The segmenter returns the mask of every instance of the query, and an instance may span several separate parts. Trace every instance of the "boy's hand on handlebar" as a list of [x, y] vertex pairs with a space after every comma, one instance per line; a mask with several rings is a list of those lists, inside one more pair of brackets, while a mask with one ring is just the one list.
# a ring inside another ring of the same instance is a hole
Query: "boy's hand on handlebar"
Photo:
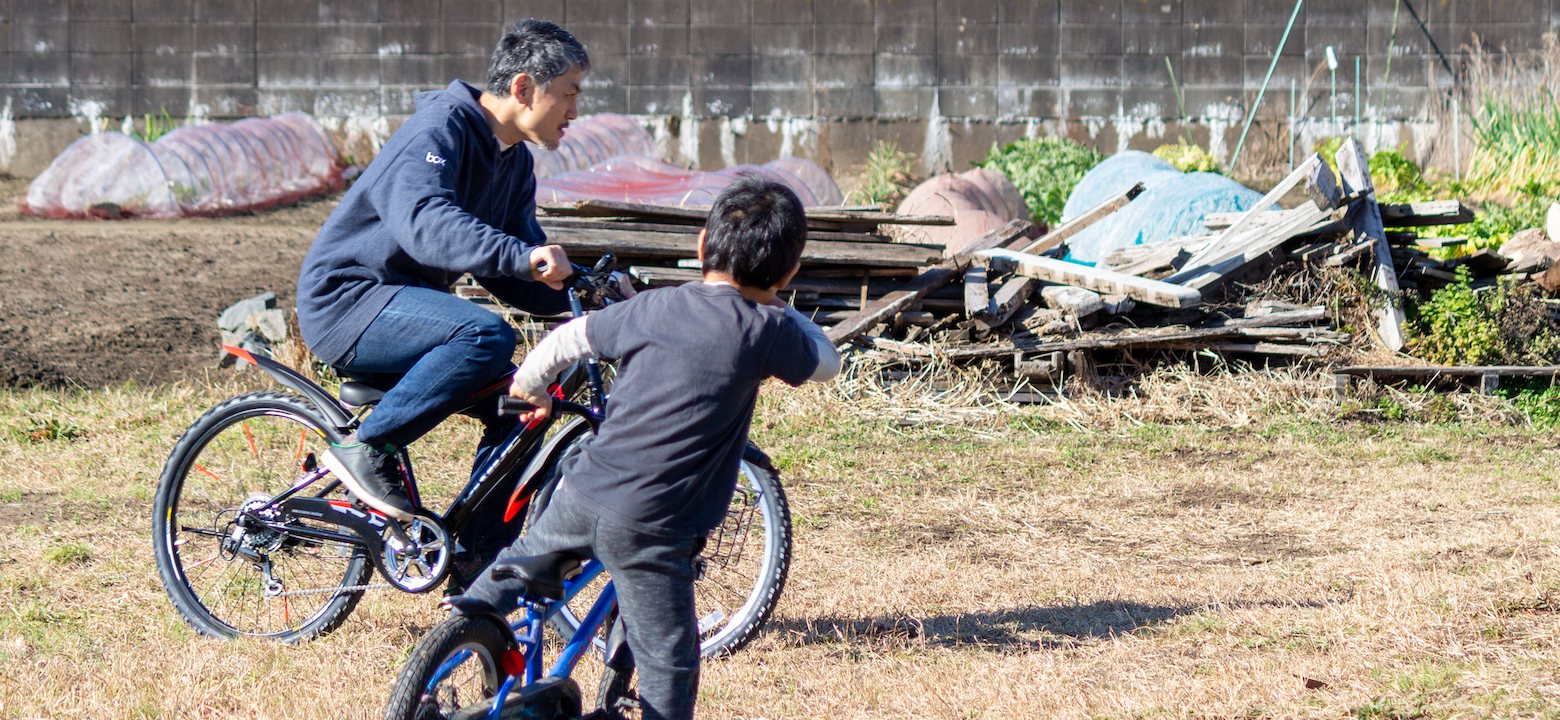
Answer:
[[539, 396], [533, 395], [520, 387], [513, 381], [508, 392], [510, 396], [522, 402], [530, 404], [534, 408], [522, 412], [516, 415], [520, 422], [526, 424], [545, 419], [551, 415], [552, 407], [552, 398], [545, 394]]
[[563, 247], [556, 245], [543, 245], [532, 250], [529, 256], [532, 279], [546, 284], [555, 290], [563, 290], [565, 280], [573, 273], [572, 266]]

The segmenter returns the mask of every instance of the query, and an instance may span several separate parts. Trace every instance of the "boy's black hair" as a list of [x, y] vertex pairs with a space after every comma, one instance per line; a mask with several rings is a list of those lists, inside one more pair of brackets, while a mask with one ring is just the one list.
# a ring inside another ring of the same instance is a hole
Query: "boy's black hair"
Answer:
[[748, 173], [726, 188], [717, 198], [707, 219], [702, 267], [705, 272], [719, 272], [730, 276], [740, 285], [765, 289], [776, 286], [800, 260], [806, 242], [807, 228], [802, 202], [788, 186], [756, 173]]
[[493, 53], [486, 79], [486, 92], [501, 98], [508, 98], [514, 78], [520, 73], [525, 73], [540, 87], [545, 90], [553, 79], [569, 71], [576, 64], [586, 73], [590, 67], [589, 56], [584, 47], [573, 35], [552, 22], [527, 18], [512, 25], [501, 37]]

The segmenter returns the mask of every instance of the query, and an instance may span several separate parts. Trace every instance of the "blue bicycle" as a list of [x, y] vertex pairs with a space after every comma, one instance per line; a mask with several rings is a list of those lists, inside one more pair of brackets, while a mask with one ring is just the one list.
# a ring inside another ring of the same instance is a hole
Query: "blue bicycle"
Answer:
[[558, 720], [582, 716], [582, 692], [572, 673], [586, 655], [594, 656], [602, 630], [607, 629], [593, 716], [605, 718], [637, 717], [639, 708], [632, 659], [618, 615], [614, 585], [608, 581], [544, 674], [544, 632], [570, 600], [583, 593], [602, 572], [602, 563], [562, 552], [510, 559], [493, 565], [492, 572], [497, 579], [519, 579], [526, 588], [520, 602], [525, 611], [521, 620], [511, 626], [495, 608], [484, 601], [458, 596], [445, 601], [452, 614], [419, 640], [394, 685], [384, 716], [388, 720], [465, 720], [511, 718]]

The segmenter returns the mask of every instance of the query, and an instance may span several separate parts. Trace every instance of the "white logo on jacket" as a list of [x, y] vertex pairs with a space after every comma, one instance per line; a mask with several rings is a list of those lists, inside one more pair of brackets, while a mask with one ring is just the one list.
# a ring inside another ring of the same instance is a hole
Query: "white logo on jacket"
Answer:
[[446, 164], [446, 159], [429, 152], [426, 156], [426, 162], [442, 166]]

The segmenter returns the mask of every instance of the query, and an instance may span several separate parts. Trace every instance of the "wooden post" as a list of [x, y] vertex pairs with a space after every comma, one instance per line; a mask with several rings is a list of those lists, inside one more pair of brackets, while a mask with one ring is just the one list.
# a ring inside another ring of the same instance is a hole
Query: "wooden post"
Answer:
[[[1377, 305], [1378, 337], [1388, 350], [1396, 352], [1404, 347], [1402, 327], [1405, 317], [1397, 298], [1399, 288], [1396, 272], [1377, 203], [1373, 195], [1366, 195], [1356, 203], [1348, 219], [1358, 237], [1375, 240], [1375, 262], [1371, 272], [1374, 282], [1388, 295]], [[1363, 149], [1355, 139], [1349, 138], [1337, 152], [1335, 159], [1347, 193], [1374, 191], [1367, 158]]]
[[977, 263], [970, 266], [965, 272], [963, 280], [964, 295], [966, 315], [971, 318], [981, 315], [989, 315], [991, 310], [991, 300], [988, 285], [988, 271], [985, 265]]

